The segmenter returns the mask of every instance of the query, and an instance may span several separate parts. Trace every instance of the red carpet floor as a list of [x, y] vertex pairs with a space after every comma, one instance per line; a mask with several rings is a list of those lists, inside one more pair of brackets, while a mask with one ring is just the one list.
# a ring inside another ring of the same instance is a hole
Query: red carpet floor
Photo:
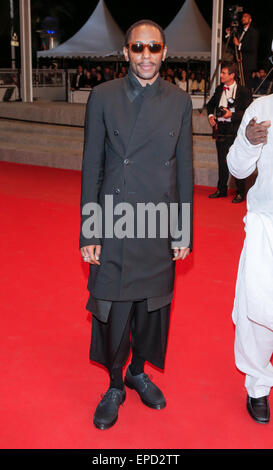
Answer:
[[0, 365], [1, 387], [0, 412], [1, 417], [0, 442], [1, 449], [208, 449], [272, 448], [273, 423], [258, 425], [249, 418], [245, 405], [244, 376], [235, 368], [233, 352], [234, 328], [231, 317], [238, 262], [244, 236], [242, 219], [245, 213], [245, 204], [235, 205], [231, 203], [231, 197], [213, 201], [208, 199], [209, 188], [195, 188], [195, 200], [194, 251], [188, 259], [178, 264], [165, 369], [164, 373], [147, 364], [146, 370], [163, 390], [167, 400], [167, 407], [160, 411], [152, 410], [144, 406], [134, 391], [128, 389], [126, 401], [120, 410], [118, 423], [109, 431], [100, 431], [94, 428], [92, 421], [93, 413], [102, 393], [108, 388], [108, 377], [104, 369], [88, 361], [91, 319], [85, 308], [88, 266], [82, 262], [78, 247], [79, 223], [80, 172], [0, 162], [1, 226], [1, 325], [0, 334], [1, 360]]

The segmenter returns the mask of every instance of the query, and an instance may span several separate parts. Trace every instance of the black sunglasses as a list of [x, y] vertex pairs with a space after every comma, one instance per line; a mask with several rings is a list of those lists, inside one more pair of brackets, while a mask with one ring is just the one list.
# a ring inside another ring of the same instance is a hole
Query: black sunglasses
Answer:
[[157, 43], [151, 42], [147, 44], [140, 42], [129, 42], [127, 46], [130, 50], [131, 52], [136, 53], [141, 53], [144, 51], [145, 47], [147, 47], [151, 53], [160, 53], [164, 47], [164, 44], [162, 43]]

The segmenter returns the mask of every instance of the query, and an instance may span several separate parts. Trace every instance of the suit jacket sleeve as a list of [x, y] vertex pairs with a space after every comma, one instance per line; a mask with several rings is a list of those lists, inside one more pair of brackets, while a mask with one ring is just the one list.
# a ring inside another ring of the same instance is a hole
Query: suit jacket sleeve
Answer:
[[189, 247], [192, 252], [192, 242], [193, 206], [193, 162], [192, 139], [192, 104], [191, 99], [187, 94], [186, 96], [187, 100], [182, 123], [176, 149], [177, 173], [177, 183], [179, 207], [178, 216], [178, 227], [180, 231], [182, 228], [182, 236], [172, 238], [172, 248], [177, 247]]
[[[86, 229], [88, 226], [87, 220], [90, 216], [91, 212], [89, 212], [87, 204], [92, 203], [99, 204], [99, 196], [104, 174], [104, 167], [105, 153], [104, 149], [105, 141], [105, 128], [103, 114], [103, 101], [96, 88], [90, 93], [86, 107], [84, 138], [84, 145], [82, 165], [81, 192], [81, 219], [80, 242], [80, 248], [89, 245], [97, 245], [101, 244], [101, 239], [98, 232], [91, 236], [86, 234]], [[95, 219], [98, 215], [97, 211], [94, 216], [94, 226], [100, 227], [99, 219]]]
[[219, 96], [220, 90], [219, 86], [218, 86], [215, 91], [215, 92], [208, 102], [206, 106], [207, 108], [207, 115], [214, 114], [215, 108], [218, 106], [219, 102]]

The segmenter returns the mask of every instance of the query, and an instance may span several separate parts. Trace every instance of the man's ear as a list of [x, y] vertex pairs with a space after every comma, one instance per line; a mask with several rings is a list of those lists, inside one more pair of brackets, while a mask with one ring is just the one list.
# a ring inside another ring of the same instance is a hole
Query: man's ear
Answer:
[[125, 45], [123, 48], [123, 53], [126, 61], [129, 62], [129, 58], [128, 49]]
[[166, 57], [167, 51], [167, 47], [165, 44], [163, 51], [162, 62], [164, 62]]

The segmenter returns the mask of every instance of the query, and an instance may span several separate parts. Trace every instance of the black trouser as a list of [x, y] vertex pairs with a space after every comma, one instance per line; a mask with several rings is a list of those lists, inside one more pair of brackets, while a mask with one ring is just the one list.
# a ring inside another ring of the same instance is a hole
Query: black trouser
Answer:
[[167, 342], [171, 304], [154, 311], [148, 313], [147, 306], [147, 300], [127, 302], [123, 301], [113, 301], [107, 323], [101, 322], [93, 314], [92, 321], [92, 330], [90, 352], [90, 359], [106, 366], [109, 371], [119, 367], [123, 367], [127, 360], [129, 355], [131, 345], [133, 351], [141, 358], [149, 362], [162, 369], [164, 368], [164, 364]]
[[243, 70], [245, 85], [249, 90], [251, 90], [253, 85], [252, 72], [255, 68], [256, 67], [250, 68], [249, 69], [248, 63], [246, 66], [244, 59], [243, 61]]
[[[216, 141], [217, 154], [218, 158], [218, 174], [219, 174], [217, 187], [221, 193], [226, 194], [228, 186], [227, 185], [229, 176], [229, 172], [226, 159], [229, 149], [235, 140], [235, 136], [229, 137], [219, 136]], [[245, 179], [239, 179], [235, 178], [236, 187], [237, 189], [237, 193], [244, 197], [245, 195]]]

